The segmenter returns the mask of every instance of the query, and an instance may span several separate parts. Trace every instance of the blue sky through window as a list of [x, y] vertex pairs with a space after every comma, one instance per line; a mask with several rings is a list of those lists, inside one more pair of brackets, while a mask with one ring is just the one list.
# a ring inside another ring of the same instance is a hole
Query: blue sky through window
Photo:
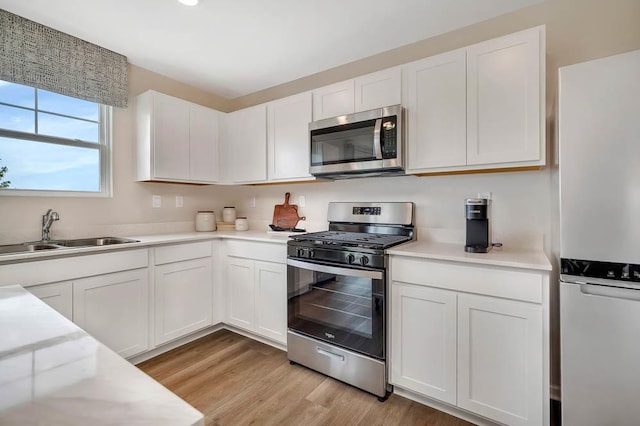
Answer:
[[[7, 166], [8, 170], [3, 179], [11, 182], [9, 189], [51, 190], [72, 191], [100, 191], [100, 154], [98, 149], [63, 145], [38, 141], [38, 137], [34, 135], [34, 140], [17, 139], [5, 134], [0, 136], [0, 167]], [[99, 144], [99, 104], [37, 89], [37, 112], [36, 108], [36, 90], [26, 86], [0, 81], [0, 129], [5, 129], [95, 143]]]

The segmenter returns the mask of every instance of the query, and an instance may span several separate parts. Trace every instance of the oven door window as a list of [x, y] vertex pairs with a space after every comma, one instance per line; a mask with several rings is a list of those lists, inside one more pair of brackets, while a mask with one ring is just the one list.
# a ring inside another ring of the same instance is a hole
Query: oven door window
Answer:
[[379, 358], [384, 358], [384, 322], [385, 314], [384, 291], [384, 275], [380, 272], [380, 279], [362, 276], [358, 276], [360, 270], [343, 268], [331, 268], [343, 271], [343, 273], [330, 273], [288, 266], [288, 327], [294, 331], [358, 352]]
[[378, 159], [374, 138], [376, 120], [370, 120], [342, 126], [311, 131], [311, 166], [317, 166], [335, 164], [371, 161]]

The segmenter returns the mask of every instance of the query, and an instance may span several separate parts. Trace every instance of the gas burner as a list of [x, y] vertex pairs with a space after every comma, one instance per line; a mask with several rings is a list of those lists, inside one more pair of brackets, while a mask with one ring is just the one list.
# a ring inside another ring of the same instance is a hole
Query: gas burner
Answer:
[[355, 247], [377, 249], [384, 249], [412, 239], [409, 235], [400, 235], [378, 234], [358, 232], [332, 231], [325, 231], [290, 237], [296, 241], [306, 241], [321, 245], [330, 245], [346, 247]]

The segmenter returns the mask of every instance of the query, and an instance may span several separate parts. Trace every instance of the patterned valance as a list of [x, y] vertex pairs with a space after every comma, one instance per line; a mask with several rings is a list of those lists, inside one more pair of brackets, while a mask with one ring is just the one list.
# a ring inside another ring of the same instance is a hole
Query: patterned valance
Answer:
[[0, 79], [116, 107], [127, 107], [127, 57], [101, 47], [0, 9]]

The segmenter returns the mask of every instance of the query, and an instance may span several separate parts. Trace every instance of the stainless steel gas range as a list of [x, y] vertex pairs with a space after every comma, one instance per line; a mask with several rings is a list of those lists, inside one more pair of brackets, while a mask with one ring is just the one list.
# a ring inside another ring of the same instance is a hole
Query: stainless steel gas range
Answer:
[[386, 364], [387, 350], [387, 260], [386, 249], [414, 239], [414, 204], [407, 202], [383, 203], [330, 203], [328, 211], [329, 231], [292, 236], [288, 243], [287, 273], [288, 289], [288, 357], [291, 362], [300, 364], [377, 395], [381, 401], [387, 398], [389, 389]]

